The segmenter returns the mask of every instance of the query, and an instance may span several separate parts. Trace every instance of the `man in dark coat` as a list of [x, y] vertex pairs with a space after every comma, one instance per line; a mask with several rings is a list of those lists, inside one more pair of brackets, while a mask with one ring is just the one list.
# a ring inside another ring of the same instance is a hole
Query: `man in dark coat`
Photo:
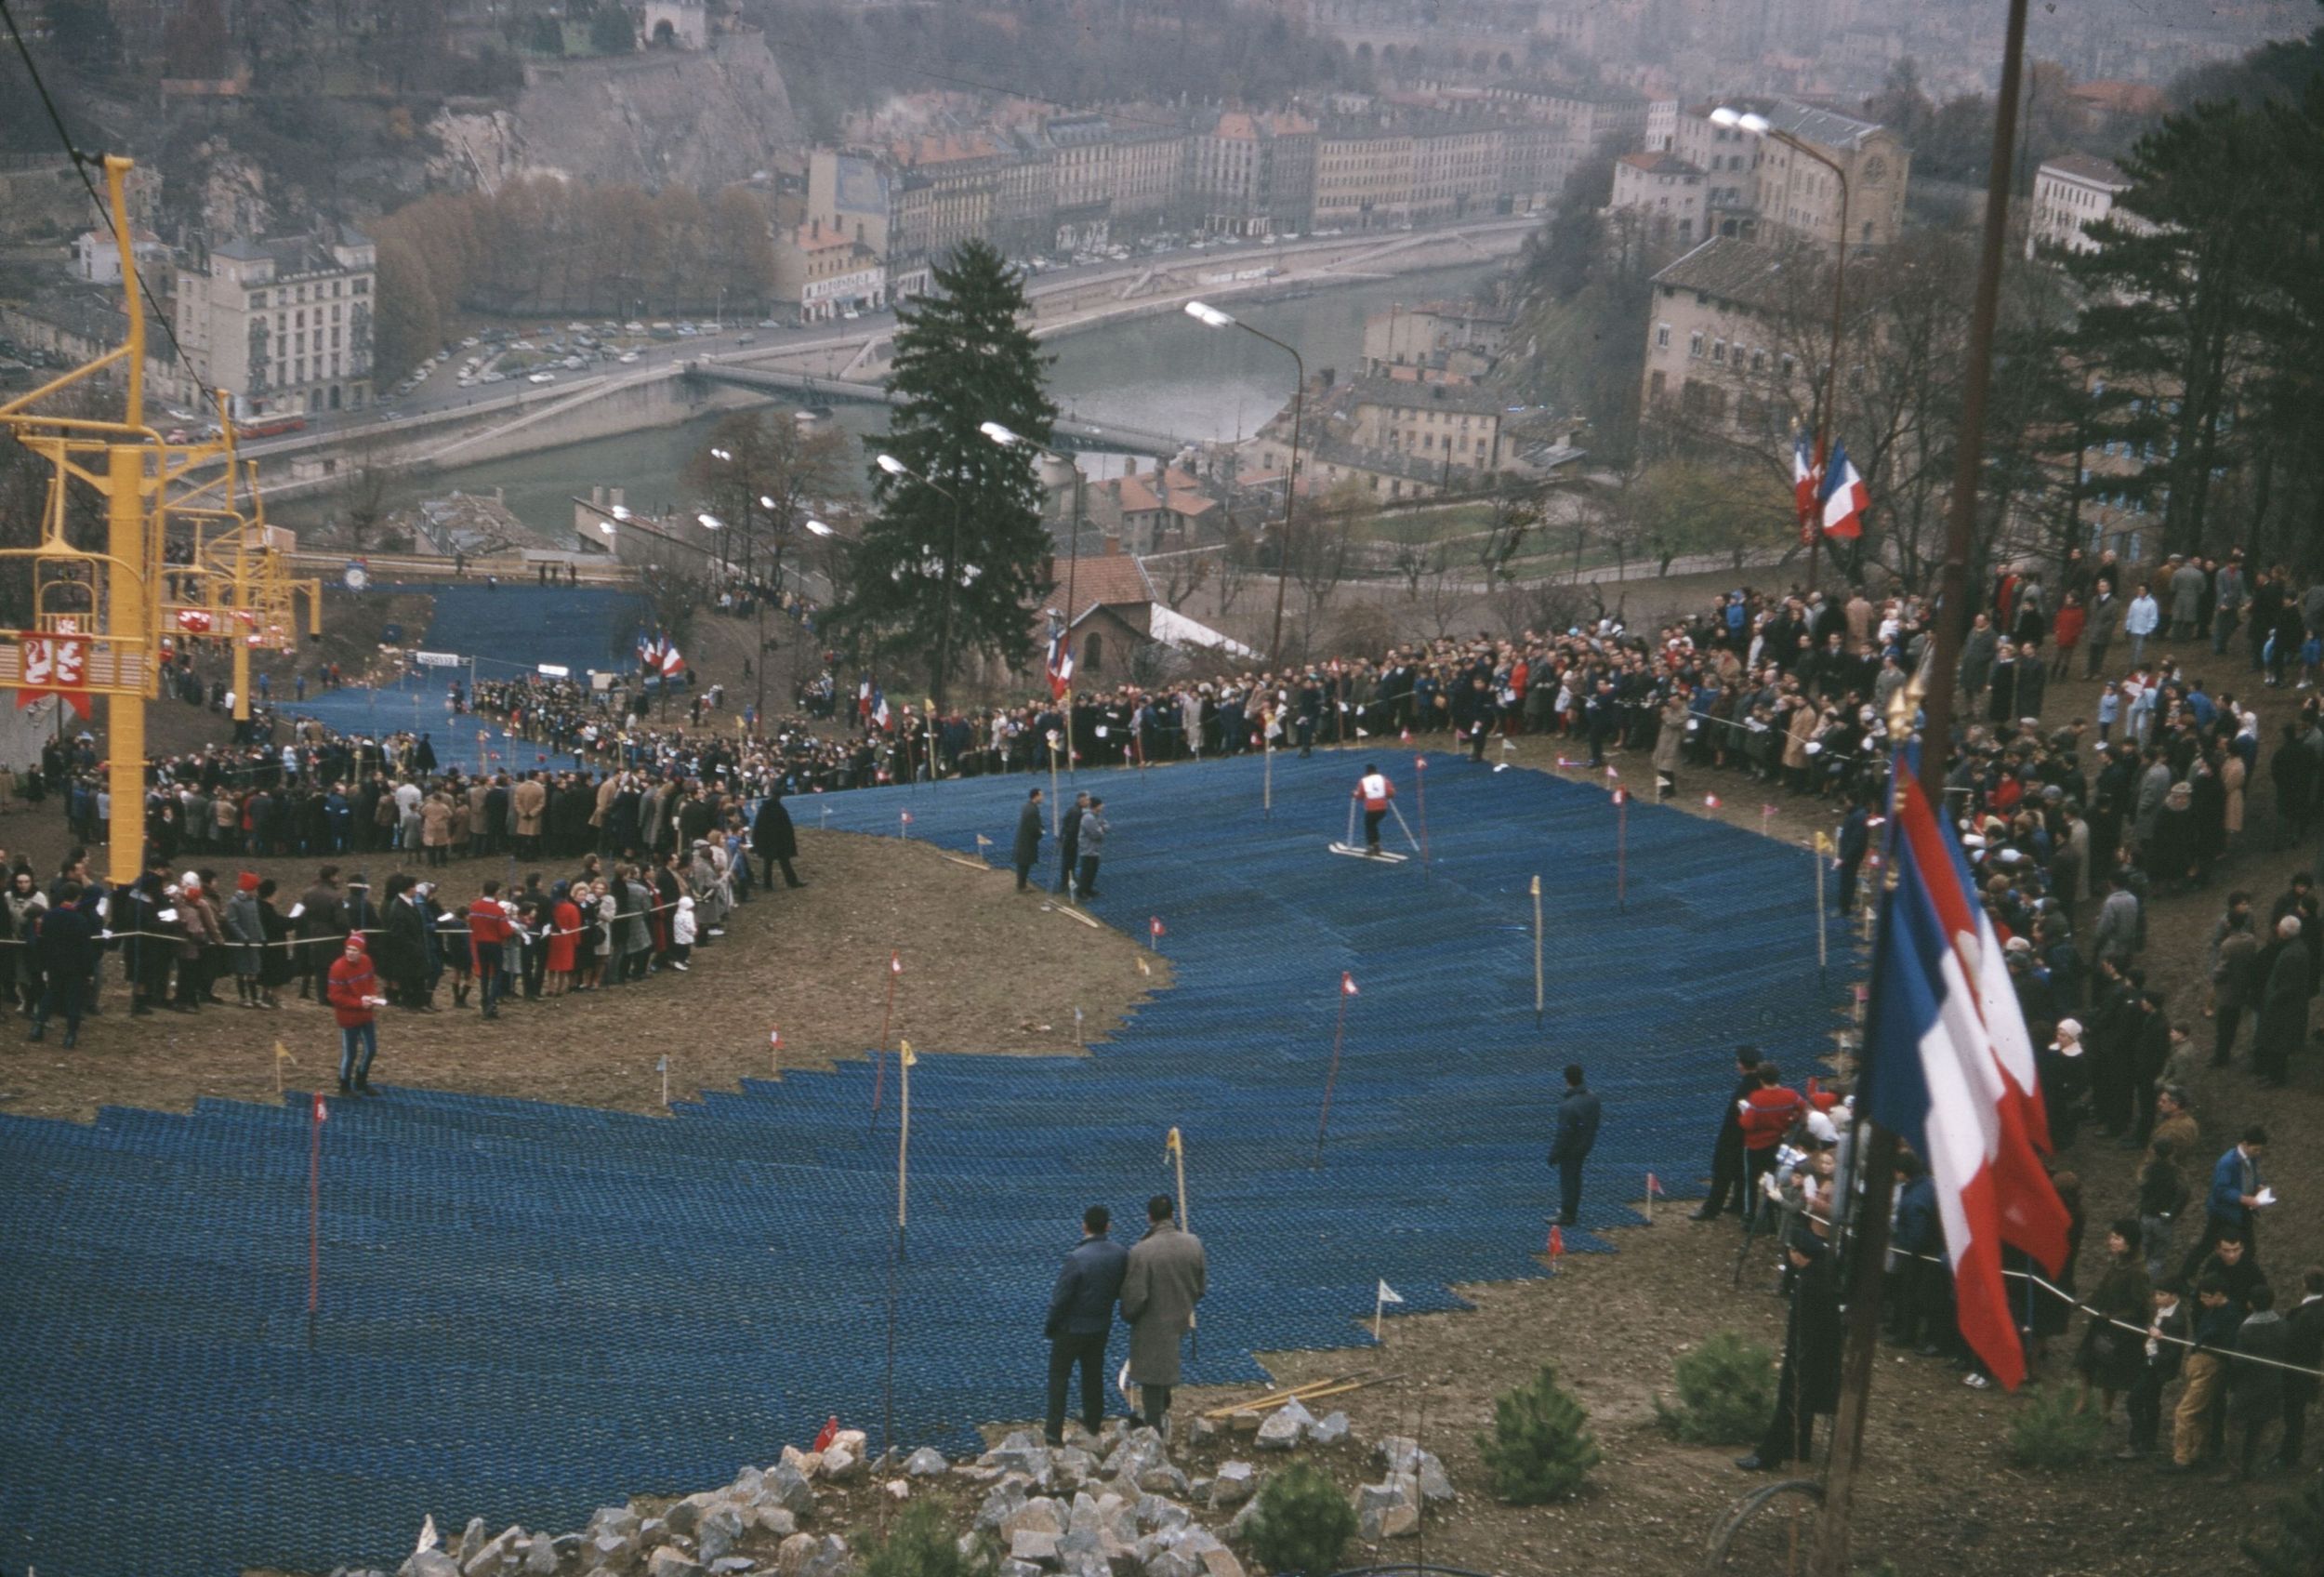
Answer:
[[798, 855], [796, 830], [783, 803], [781, 789], [772, 790], [761, 803], [752, 829], [752, 842], [762, 861], [765, 885], [772, 889], [774, 869], [780, 866], [786, 887], [799, 888], [805, 884], [798, 878], [790, 862]]
[[1758, 1087], [1757, 1068], [1760, 1059], [1756, 1046], [1746, 1045], [1736, 1048], [1736, 1058], [1738, 1084], [1723, 1106], [1721, 1120], [1714, 1145], [1710, 1191], [1701, 1207], [1691, 1217], [1698, 1221], [1716, 1219], [1732, 1199], [1734, 1213], [1739, 1216], [1746, 1213], [1744, 1137], [1740, 1120], [1740, 1107]]
[[1841, 1360], [1843, 1333], [1837, 1271], [1825, 1242], [1802, 1225], [1789, 1239], [1788, 1253], [1793, 1270], [1791, 1298], [1776, 1409], [1758, 1450], [1736, 1462], [1745, 1471], [1767, 1471], [1791, 1460], [1811, 1461], [1815, 1414], [1835, 1411], [1839, 1398]]
[[1576, 1226], [1580, 1197], [1583, 1164], [1594, 1144], [1601, 1119], [1601, 1100], [1586, 1087], [1584, 1068], [1574, 1063], [1564, 1069], [1567, 1087], [1560, 1106], [1556, 1133], [1547, 1160], [1558, 1170], [1560, 1180], [1560, 1226]]
[[1200, 1240], [1179, 1226], [1170, 1196], [1154, 1195], [1148, 1204], [1149, 1227], [1144, 1237], [1129, 1251], [1120, 1293], [1120, 1312], [1131, 1328], [1129, 1380], [1141, 1388], [1142, 1422], [1168, 1437], [1167, 1424], [1171, 1389], [1179, 1384], [1182, 1337], [1194, 1327], [1195, 1305], [1207, 1291], [1207, 1259]]
[[2283, 1376], [2283, 1427], [2277, 1463], [2285, 1467], [2298, 1467], [2304, 1451], [2307, 1410], [2318, 1395], [2318, 1383], [2311, 1374], [2324, 1362], [2324, 1266], [2311, 1266], [2304, 1272], [2301, 1300], [2285, 1318], [2290, 1332], [2283, 1358], [2296, 1368]]
[[1080, 1372], [1083, 1428], [1096, 1436], [1104, 1421], [1103, 1361], [1116, 1304], [1127, 1272], [1128, 1252], [1108, 1238], [1110, 1213], [1103, 1205], [1092, 1205], [1084, 1213], [1082, 1241], [1068, 1254], [1052, 1292], [1043, 1333], [1050, 1343], [1045, 1438], [1051, 1447], [1061, 1446], [1069, 1382], [1076, 1368]]
[[2278, 941], [2262, 984], [2252, 1055], [2256, 1070], [2270, 1086], [2282, 1088], [2288, 1080], [2290, 1054], [2306, 1041], [2308, 1004], [2313, 981], [2310, 958], [2301, 937], [2303, 921], [2297, 914], [2287, 914], [2276, 922]]
[[1012, 857], [1018, 892], [1027, 892], [1029, 876], [1038, 857], [1043, 832], [1041, 811], [1042, 790], [1037, 787], [1030, 790], [1026, 801], [1021, 810], [1012, 842]]
[[1076, 794], [1075, 803], [1065, 811], [1060, 833], [1061, 867], [1055, 891], [1071, 898], [1074, 892], [1074, 881], [1077, 867], [1080, 822], [1089, 803], [1087, 791]]
[[33, 934], [19, 939], [19, 947], [30, 946], [35, 970], [46, 981], [36, 1001], [24, 1004], [33, 1015], [29, 1040], [42, 1040], [51, 1014], [61, 1012], [64, 1018], [63, 1046], [69, 1049], [76, 1044], [89, 982], [99, 962], [99, 921], [82, 903], [84, 890], [78, 882], [67, 881], [59, 889], [62, 901], [41, 910]]

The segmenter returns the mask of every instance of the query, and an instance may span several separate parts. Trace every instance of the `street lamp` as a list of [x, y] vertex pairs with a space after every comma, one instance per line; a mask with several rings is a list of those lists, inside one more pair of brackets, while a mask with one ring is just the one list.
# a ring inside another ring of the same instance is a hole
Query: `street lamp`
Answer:
[[1074, 494], [1069, 550], [1067, 595], [1063, 625], [1066, 646], [1070, 651], [1072, 621], [1076, 616], [1076, 586], [1079, 540], [1084, 526], [1086, 478], [1079, 466], [1063, 454], [1037, 446], [996, 420], [980, 423], [980, 431], [991, 441], [1004, 447], [1026, 446], [1048, 458], [1071, 468], [1074, 478]]
[[1271, 669], [1280, 666], [1283, 620], [1291, 550], [1305, 379], [1303, 357], [1293, 346], [1198, 299], [1186, 302], [1184, 311], [1208, 328], [1235, 327], [1291, 355], [1297, 371], [1293, 405], [1293, 428], [1287, 477], [1286, 510], [1282, 541], [1278, 552], [1278, 578], [1269, 659]]
[[[1775, 127], [1763, 115], [1720, 105], [1708, 117], [1718, 126], [1772, 139], [1826, 166], [1838, 182], [1840, 196], [1838, 245], [1834, 263], [1829, 355], [1822, 397], [1817, 410], [1816, 460], [1820, 471], [1829, 454], [1843, 317], [1845, 249], [1848, 236], [1850, 189], [1846, 172], [1837, 162], [1791, 132]], [[1818, 518], [1806, 523], [1809, 547], [1808, 587], [1812, 594], [1817, 588], [1822, 522]]]
[[875, 456], [878, 468], [891, 477], [918, 482], [946, 497], [954, 505], [950, 543], [941, 567], [944, 589], [931, 698], [941, 710], [946, 699], [948, 665], [950, 656], [954, 607], [957, 580], [953, 568], [958, 557], [958, 537], [962, 508], [957, 493], [916, 471], [891, 454], [883, 452]]

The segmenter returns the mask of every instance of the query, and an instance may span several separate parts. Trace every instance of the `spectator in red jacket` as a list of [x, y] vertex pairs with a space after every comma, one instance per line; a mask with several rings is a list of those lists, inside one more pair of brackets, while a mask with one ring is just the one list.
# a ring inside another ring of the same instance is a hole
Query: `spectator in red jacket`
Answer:
[[1773, 1060], [1763, 1060], [1757, 1069], [1758, 1086], [1737, 1104], [1744, 1138], [1746, 1168], [1746, 1206], [1755, 1213], [1762, 1196], [1763, 1179], [1776, 1168], [1780, 1141], [1808, 1107], [1801, 1093], [1781, 1084], [1780, 1069]]
[[487, 880], [482, 885], [482, 895], [469, 908], [468, 921], [475, 971], [479, 981], [482, 1016], [486, 1019], [497, 1018], [497, 1002], [506, 995], [505, 946], [513, 934], [514, 928], [506, 907], [498, 897], [500, 882]]
[[366, 1075], [376, 1052], [376, 1009], [386, 1002], [363, 934], [352, 932], [347, 938], [341, 958], [330, 965], [325, 996], [333, 1008], [342, 1039], [338, 1086], [341, 1094], [372, 1093]]

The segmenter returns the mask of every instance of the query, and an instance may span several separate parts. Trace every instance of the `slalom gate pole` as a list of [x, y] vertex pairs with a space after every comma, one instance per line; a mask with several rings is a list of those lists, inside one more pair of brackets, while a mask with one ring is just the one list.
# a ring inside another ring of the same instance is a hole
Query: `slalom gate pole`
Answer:
[[1531, 878], [1531, 894], [1533, 908], [1535, 1001], [1537, 1029], [1540, 1028], [1543, 1021], [1545, 1001], [1542, 897], [1541, 878], [1537, 874]]
[[1349, 992], [1343, 983], [1340, 995], [1332, 1054], [1319, 1119], [1314, 1158], [1312, 1165], [1320, 1166], [1338, 1067], [1340, 1060]]

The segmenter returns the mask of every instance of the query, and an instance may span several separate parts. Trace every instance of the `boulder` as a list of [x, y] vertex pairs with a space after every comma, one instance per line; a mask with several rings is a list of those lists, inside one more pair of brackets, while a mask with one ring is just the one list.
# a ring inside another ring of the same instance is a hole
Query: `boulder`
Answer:
[[586, 1528], [587, 1535], [591, 1538], [609, 1532], [619, 1534], [634, 1534], [640, 1524], [638, 1516], [627, 1506], [605, 1506], [595, 1511]]
[[1031, 1431], [1018, 1430], [1009, 1434], [1000, 1446], [984, 1454], [979, 1460], [984, 1464], [1041, 1477], [1050, 1471], [1051, 1464], [1050, 1450]]
[[398, 1577], [460, 1577], [460, 1568], [447, 1554], [436, 1549], [417, 1551], [399, 1568]]
[[1052, 1567], [1059, 1564], [1060, 1547], [1060, 1534], [1026, 1527], [1014, 1531], [1010, 1538], [1010, 1556], [1011, 1559], [1044, 1567]]
[[1246, 1577], [1245, 1570], [1237, 1557], [1222, 1544], [1203, 1550], [1200, 1557], [1207, 1577]]
[[882, 1491], [892, 1498], [900, 1501], [909, 1499], [912, 1489], [910, 1481], [905, 1478], [893, 1478], [886, 1481], [881, 1485]]
[[1005, 1559], [998, 1564], [997, 1577], [1040, 1577], [1041, 1569], [1032, 1563], [1011, 1559]]
[[1248, 1502], [1258, 1487], [1256, 1470], [1250, 1464], [1239, 1461], [1230, 1461], [1221, 1464], [1212, 1481], [1208, 1504], [1215, 1510], [1228, 1510]]
[[1439, 1504], [1452, 1501], [1455, 1497], [1455, 1491], [1440, 1460], [1431, 1452], [1419, 1452], [1416, 1478], [1419, 1494], [1427, 1503]]
[[1420, 1507], [1416, 1482], [1410, 1474], [1392, 1473], [1381, 1484], [1360, 1487], [1356, 1498], [1359, 1537], [1370, 1543], [1417, 1532]]
[[1419, 1453], [1418, 1442], [1410, 1437], [1390, 1436], [1381, 1438], [1375, 1448], [1380, 1459], [1391, 1473], [1411, 1472], [1415, 1469]]
[[1315, 1424], [1308, 1432], [1311, 1442], [1320, 1446], [1335, 1445], [1347, 1438], [1351, 1432], [1350, 1423], [1344, 1411], [1333, 1411]]
[[805, 1474], [792, 1463], [785, 1461], [764, 1474], [764, 1487], [758, 1504], [762, 1507], [771, 1502], [797, 1515], [804, 1515], [812, 1509], [815, 1500], [814, 1491]]
[[482, 1542], [462, 1562], [461, 1569], [466, 1577], [492, 1577], [514, 1558], [515, 1549], [523, 1533], [522, 1527], [513, 1526], [489, 1540]]
[[647, 1577], [703, 1577], [704, 1568], [671, 1545], [666, 1544], [655, 1549], [647, 1563]]
[[786, 1538], [798, 1531], [798, 1523], [794, 1513], [779, 1505], [759, 1505], [751, 1515], [757, 1531], [779, 1539]]
[[780, 1577], [803, 1577], [817, 1552], [818, 1541], [812, 1535], [802, 1532], [790, 1535], [782, 1541], [777, 1551], [776, 1565]]
[[832, 1444], [849, 1451], [860, 1460], [867, 1455], [867, 1436], [865, 1431], [853, 1429], [843, 1429], [835, 1433]]
[[793, 1446], [786, 1445], [780, 1455], [779, 1465], [790, 1467], [803, 1478], [812, 1479], [821, 1470], [821, 1453], [817, 1451], [802, 1451]]
[[1207, 1417], [1196, 1415], [1186, 1424], [1183, 1430], [1183, 1439], [1190, 1444], [1198, 1444], [1215, 1438], [1219, 1432], [1219, 1426]]
[[[633, 1532], [607, 1532], [597, 1535], [588, 1545], [589, 1565], [610, 1572], [620, 1573], [628, 1571], [636, 1561], [639, 1551], [638, 1536]], [[412, 1577], [424, 1577], [423, 1573]]]
[[463, 1563], [484, 1545], [489, 1537], [484, 1520], [479, 1516], [470, 1518], [460, 1537], [455, 1542], [449, 1553], [455, 1559]]
[[988, 1492], [978, 1512], [974, 1525], [976, 1529], [988, 1531], [998, 1530], [1003, 1521], [1025, 1504], [1024, 1487], [1022, 1479], [1008, 1479]]
[[1003, 1516], [996, 1525], [996, 1530], [1003, 1539], [1013, 1539], [1016, 1533], [1027, 1531], [1057, 1535], [1063, 1533], [1066, 1524], [1061, 1508], [1055, 1501], [1046, 1497], [1034, 1497], [1023, 1502]]
[[706, 1564], [714, 1564], [732, 1553], [744, 1537], [746, 1526], [739, 1509], [729, 1503], [716, 1504], [700, 1517], [694, 1535], [697, 1559]]
[[1161, 1551], [1147, 1561], [1143, 1569], [1144, 1577], [1201, 1577], [1202, 1568], [1197, 1557], [1177, 1548], [1169, 1548]]
[[1261, 1450], [1287, 1451], [1297, 1446], [1315, 1421], [1313, 1416], [1298, 1400], [1293, 1399], [1269, 1415], [1257, 1430], [1256, 1441]]
[[1150, 1531], [1159, 1531], [1186, 1526], [1192, 1516], [1184, 1505], [1162, 1496], [1149, 1494], [1142, 1496], [1136, 1504], [1134, 1513], [1137, 1527]]
[[849, 1546], [845, 1539], [836, 1534], [825, 1534], [819, 1543], [806, 1568], [804, 1577], [852, 1577], [854, 1564]]
[[753, 1557], [743, 1556], [728, 1556], [712, 1562], [708, 1568], [714, 1577], [733, 1577], [737, 1574], [751, 1571], [759, 1564]]
[[554, 1577], [560, 1569], [560, 1555], [555, 1542], [546, 1535], [539, 1535], [531, 1540], [523, 1558], [522, 1569], [527, 1577]]
[[662, 1519], [668, 1533], [691, 1538], [694, 1533], [701, 1515], [714, 1498], [706, 1494], [695, 1494], [675, 1503], [664, 1512]]
[[763, 1473], [755, 1466], [745, 1465], [724, 1493], [726, 1498], [745, 1503], [748, 1503], [757, 1497], [763, 1488]]
[[1244, 1409], [1230, 1414], [1227, 1423], [1232, 1431], [1240, 1434], [1255, 1434], [1266, 1416], [1257, 1410]]
[[929, 1447], [923, 1447], [912, 1452], [904, 1464], [904, 1470], [908, 1476], [921, 1478], [940, 1476], [947, 1470], [948, 1464], [942, 1452]]
[[847, 1482], [860, 1476], [863, 1468], [863, 1459], [859, 1453], [836, 1442], [822, 1453], [822, 1477], [832, 1481]]
[[1138, 1474], [1135, 1481], [1137, 1489], [1145, 1492], [1172, 1495], [1183, 1499], [1191, 1493], [1189, 1478], [1182, 1470], [1166, 1461], [1162, 1461]]

